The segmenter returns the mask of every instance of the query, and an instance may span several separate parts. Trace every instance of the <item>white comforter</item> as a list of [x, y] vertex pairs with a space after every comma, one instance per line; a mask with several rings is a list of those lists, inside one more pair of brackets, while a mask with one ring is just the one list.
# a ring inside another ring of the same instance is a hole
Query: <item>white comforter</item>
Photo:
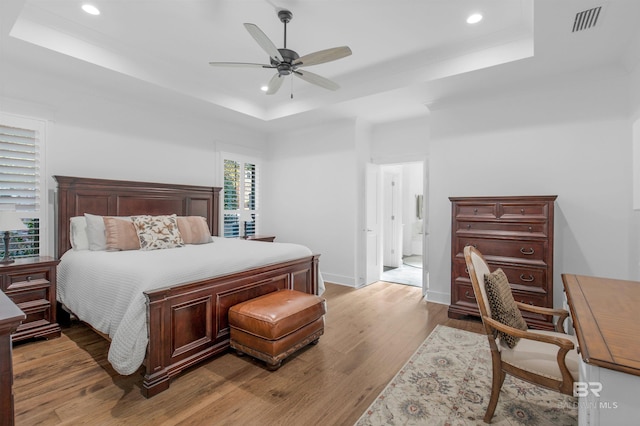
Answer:
[[[148, 341], [146, 321], [146, 299], [143, 292], [149, 290], [218, 276], [268, 264], [301, 258], [312, 254], [308, 248], [300, 245], [283, 243], [271, 243], [214, 237], [214, 243], [199, 245], [189, 245], [179, 248], [149, 251], [141, 250], [113, 252], [84, 250], [80, 251], [70, 250], [63, 255], [58, 269], [57, 286], [57, 298], [80, 319], [111, 338], [108, 360], [119, 374], [127, 375], [134, 373], [143, 362]], [[324, 291], [324, 286], [319, 276], [319, 295]]]

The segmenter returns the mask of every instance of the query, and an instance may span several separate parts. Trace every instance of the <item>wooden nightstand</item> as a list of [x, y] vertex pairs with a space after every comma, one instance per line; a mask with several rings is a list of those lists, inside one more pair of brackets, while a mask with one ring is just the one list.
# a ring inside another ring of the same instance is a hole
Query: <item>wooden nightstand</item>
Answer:
[[275, 236], [261, 235], [251, 235], [242, 237], [240, 237], [247, 240], [256, 241], [272, 242], [274, 241], [276, 237]]
[[26, 314], [26, 318], [11, 337], [14, 342], [35, 337], [51, 338], [60, 336], [61, 330], [56, 321], [56, 270], [59, 260], [49, 257], [36, 257], [32, 258], [17, 259], [11, 264], [0, 264], [0, 287], [5, 294]]

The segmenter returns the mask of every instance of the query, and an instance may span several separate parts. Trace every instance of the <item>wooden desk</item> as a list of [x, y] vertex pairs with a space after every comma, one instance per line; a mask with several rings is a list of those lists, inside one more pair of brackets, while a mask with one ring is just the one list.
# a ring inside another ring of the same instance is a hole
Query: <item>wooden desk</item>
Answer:
[[14, 411], [12, 386], [13, 382], [12, 357], [12, 348], [11, 333], [15, 332], [20, 324], [27, 316], [0, 290], [0, 425], [5, 426], [14, 425]]
[[[640, 418], [640, 282], [564, 274], [562, 276], [566, 297], [577, 338], [581, 357], [580, 380], [582, 388], [579, 392], [587, 395], [579, 395], [579, 424], [601, 425], [627, 424]], [[601, 383], [602, 389], [598, 390]]]

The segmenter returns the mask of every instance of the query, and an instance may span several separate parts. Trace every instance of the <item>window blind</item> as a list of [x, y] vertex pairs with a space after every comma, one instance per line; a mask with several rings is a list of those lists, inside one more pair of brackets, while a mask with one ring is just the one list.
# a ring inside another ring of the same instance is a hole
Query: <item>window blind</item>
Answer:
[[[38, 134], [37, 130], [12, 126], [0, 123], [0, 209], [15, 209], [26, 217], [22, 220], [29, 230], [13, 232], [9, 249], [11, 257], [26, 257], [40, 255], [40, 186], [41, 178], [40, 174]], [[0, 252], [4, 257], [4, 245], [1, 246]]]
[[238, 237], [244, 235], [255, 235], [257, 226], [256, 222], [258, 205], [258, 167], [255, 161], [246, 159], [232, 158], [225, 154], [224, 165], [224, 203], [223, 228], [225, 237]]

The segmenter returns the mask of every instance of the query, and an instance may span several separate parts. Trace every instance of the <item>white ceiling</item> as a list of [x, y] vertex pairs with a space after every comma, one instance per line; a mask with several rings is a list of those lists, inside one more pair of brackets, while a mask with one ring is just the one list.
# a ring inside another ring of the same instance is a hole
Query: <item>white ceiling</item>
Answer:
[[[455, 98], [522, 83], [528, 79], [611, 64], [634, 64], [633, 42], [639, 39], [640, 1], [634, 0], [385, 0], [86, 0], [101, 9], [101, 16], [91, 16], [80, 10], [82, 0], [2, 0], [0, 8], [0, 59], [6, 64], [19, 64], [36, 74], [46, 72], [104, 91], [163, 102], [267, 129], [295, 121], [356, 115], [372, 122], [395, 120], [426, 113], [429, 106]], [[209, 61], [268, 63], [268, 56], [243, 27], [243, 22], [255, 23], [280, 49], [283, 43], [283, 26], [276, 14], [276, 8], [290, 9], [294, 17], [287, 27], [287, 47], [303, 55], [323, 49], [346, 45], [354, 52], [351, 56], [329, 63], [313, 66], [307, 69], [337, 82], [342, 88], [334, 92], [289, 77], [277, 94], [269, 96], [259, 90], [274, 75], [274, 70], [251, 68], [219, 68], [208, 66]], [[596, 6], [604, 6], [596, 28], [571, 34], [575, 13]], [[480, 11], [485, 18], [475, 26], [465, 23], [467, 15]], [[15, 97], [10, 82], [3, 81], [0, 94]]]

